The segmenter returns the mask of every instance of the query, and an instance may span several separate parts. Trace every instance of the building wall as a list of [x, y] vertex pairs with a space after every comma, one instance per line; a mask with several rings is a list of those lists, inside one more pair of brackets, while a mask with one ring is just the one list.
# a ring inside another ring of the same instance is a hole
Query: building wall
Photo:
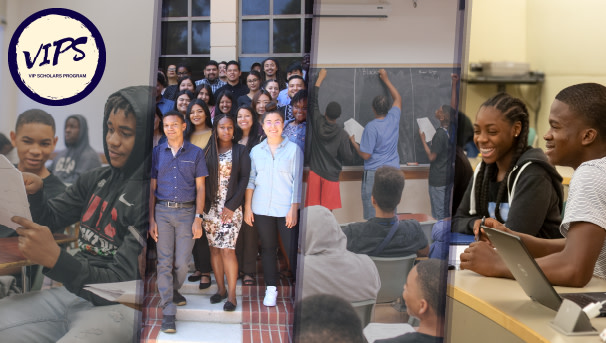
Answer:
[[[472, 3], [471, 26], [469, 38], [469, 62], [488, 61], [516, 61], [529, 63], [531, 69], [545, 72], [545, 80], [540, 98], [536, 97], [536, 88], [527, 86], [508, 86], [507, 91], [523, 98], [534, 108], [541, 104], [537, 120], [537, 130], [540, 147], [544, 147], [543, 136], [548, 128], [549, 109], [556, 94], [562, 89], [570, 85], [583, 82], [597, 82], [606, 85], [606, 61], [603, 57], [606, 52], [604, 41], [606, 36], [606, 27], [600, 24], [606, 11], [606, 1], [591, 0], [574, 3], [562, 0], [543, 1], [539, 0], [489, 1], [476, 1]], [[496, 92], [496, 85], [467, 85], [466, 90], [466, 99], [463, 110], [473, 119], [481, 103]]]
[[[141, 0], [123, 1], [116, 0], [98, 1], [60, 0], [47, 1], [43, 0], [0, 0], [0, 18], [5, 13], [4, 35], [2, 41], [2, 52], [0, 71], [0, 131], [6, 135], [13, 130], [18, 114], [32, 108], [42, 109], [53, 115], [56, 121], [59, 139], [57, 149], [63, 149], [63, 130], [65, 119], [70, 114], [82, 114], [86, 116], [89, 126], [90, 145], [99, 152], [103, 151], [103, 139], [101, 130], [104, 104], [109, 95], [124, 87], [134, 85], [144, 85], [155, 84], [155, 75], [153, 71], [157, 62], [157, 40], [156, 29], [158, 13], [158, 1]], [[82, 14], [91, 20], [100, 32], [105, 43], [107, 56], [105, 72], [99, 84], [93, 92], [83, 100], [68, 106], [56, 107], [39, 104], [21, 93], [10, 76], [7, 63], [3, 59], [7, 56], [8, 46], [13, 33], [19, 24], [30, 15], [38, 11], [50, 7], [60, 7], [72, 9]]]

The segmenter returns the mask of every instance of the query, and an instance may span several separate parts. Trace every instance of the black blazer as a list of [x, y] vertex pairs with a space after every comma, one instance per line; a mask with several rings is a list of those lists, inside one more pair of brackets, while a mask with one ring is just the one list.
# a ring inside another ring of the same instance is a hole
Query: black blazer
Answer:
[[[234, 211], [243, 204], [245, 192], [248, 184], [251, 166], [251, 162], [249, 154], [245, 146], [240, 144], [234, 143], [232, 147], [232, 168], [227, 191], [225, 205], [230, 210]], [[216, 194], [210, 194], [209, 180], [208, 176], [205, 181], [206, 182], [205, 193], [205, 203], [204, 212], [207, 213], [210, 209], [212, 201], [209, 200], [215, 198]], [[218, 163], [218, 161], [214, 161], [214, 163]]]

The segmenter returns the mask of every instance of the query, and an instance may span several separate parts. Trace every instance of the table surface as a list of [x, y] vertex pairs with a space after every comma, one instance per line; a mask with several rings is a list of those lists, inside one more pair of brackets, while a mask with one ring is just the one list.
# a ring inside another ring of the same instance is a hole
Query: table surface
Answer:
[[[485, 277], [471, 271], [449, 271], [448, 296], [474, 310], [527, 342], [600, 342], [597, 336], [566, 336], [560, 333], [550, 326], [549, 322], [555, 318], [556, 312], [531, 300], [515, 280]], [[594, 277], [587, 286], [582, 288], [562, 287], [554, 287], [558, 293], [595, 292], [606, 291], [606, 280], [599, 279]], [[606, 318], [596, 318], [591, 320], [592, 325], [598, 333], [606, 328]], [[455, 312], [448, 315], [456, 316]]]
[[[18, 237], [10, 237], [6, 238], [0, 238], [0, 269], [12, 268], [17, 267], [21, 267], [29, 265], [32, 265], [32, 263], [22, 255], [18, 247]], [[70, 236], [63, 234], [57, 233], [53, 235], [55, 240], [58, 244], [63, 244], [72, 242], [78, 239], [76, 237]]]

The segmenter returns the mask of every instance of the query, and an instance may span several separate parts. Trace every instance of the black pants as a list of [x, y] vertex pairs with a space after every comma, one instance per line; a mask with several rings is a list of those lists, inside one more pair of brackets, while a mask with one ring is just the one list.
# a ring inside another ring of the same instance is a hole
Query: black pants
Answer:
[[205, 232], [203, 231], [202, 237], [198, 239], [195, 239], [194, 246], [192, 252], [194, 260], [195, 268], [202, 273], [210, 273], [212, 269], [211, 266], [210, 255], [210, 251], [207, 238]]
[[[261, 241], [262, 251], [262, 262], [265, 282], [266, 286], [276, 286], [278, 277], [277, 264], [278, 230], [284, 247], [285, 247], [287, 256], [291, 259], [291, 269], [296, 270], [296, 251], [292, 252], [292, 237], [294, 230], [286, 227], [285, 221], [285, 217], [274, 217], [254, 214], [254, 224], [258, 229], [259, 237]], [[294, 259], [291, 258], [294, 254]]]
[[256, 267], [258, 250], [258, 238], [259, 240], [258, 230], [256, 224], [251, 227], [243, 221], [241, 229], [240, 229], [236, 244], [236, 251], [239, 268], [239, 271], [245, 274], [254, 275], [256, 271]]

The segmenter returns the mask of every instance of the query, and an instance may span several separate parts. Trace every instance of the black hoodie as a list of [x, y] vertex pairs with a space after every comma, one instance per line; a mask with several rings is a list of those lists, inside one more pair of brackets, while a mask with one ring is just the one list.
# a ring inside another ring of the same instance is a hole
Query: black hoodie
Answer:
[[[79, 251], [73, 256], [63, 249], [53, 269], [44, 268], [43, 272], [52, 279], [61, 282], [71, 292], [97, 305], [107, 305], [111, 303], [83, 289], [85, 284], [127, 281], [141, 279], [138, 258], [145, 245], [148, 221], [149, 178], [152, 123], [155, 103], [152, 88], [145, 86], [137, 86], [123, 89], [113, 94], [122, 96], [132, 107], [136, 118], [136, 134], [134, 147], [125, 166], [119, 169], [111, 166], [96, 169], [82, 174], [74, 184], [67, 188], [64, 193], [44, 204], [42, 191], [28, 197], [35, 222], [47, 226], [54, 232], [61, 232], [67, 226], [79, 221], [81, 226], [78, 242]], [[107, 135], [107, 122], [110, 112], [115, 109], [106, 105], [103, 124], [104, 139]], [[106, 142], [104, 141], [104, 149], [106, 157], [110, 161]]]
[[[562, 238], [559, 229], [561, 221], [561, 214], [563, 202], [562, 178], [555, 169], [548, 161], [541, 149], [534, 148], [528, 150], [521, 155], [507, 180], [503, 180], [507, 185], [508, 192], [512, 199], [506, 195], [500, 202], [510, 204], [508, 216], [505, 225], [512, 230], [543, 238]], [[480, 165], [478, 165], [473, 177], [470, 181], [453, 221], [452, 231], [457, 232], [473, 234], [474, 221], [483, 217], [476, 213], [474, 185]], [[495, 202], [496, 194], [489, 194], [489, 201]], [[498, 188], [497, 183], [493, 182], [493, 188]]]
[[65, 141], [66, 149], [58, 153], [54, 159], [49, 169], [53, 173], [66, 184], [72, 184], [84, 172], [96, 168], [101, 167], [101, 161], [99, 157], [89, 144], [88, 127], [85, 117], [78, 114], [67, 116], [65, 123], [72, 118], [76, 119], [79, 123], [79, 134], [77, 140], [74, 144], [69, 144]]
[[307, 139], [310, 143], [309, 155], [309, 166], [311, 170], [326, 180], [337, 182], [339, 181], [339, 175], [342, 169], [342, 161], [352, 161], [356, 155], [355, 149], [350, 142], [348, 134], [338, 124], [328, 122], [325, 117], [320, 111], [318, 103], [318, 97], [319, 87], [315, 86], [310, 101], [313, 102], [312, 106], [310, 127], [311, 125], [312, 137]]

